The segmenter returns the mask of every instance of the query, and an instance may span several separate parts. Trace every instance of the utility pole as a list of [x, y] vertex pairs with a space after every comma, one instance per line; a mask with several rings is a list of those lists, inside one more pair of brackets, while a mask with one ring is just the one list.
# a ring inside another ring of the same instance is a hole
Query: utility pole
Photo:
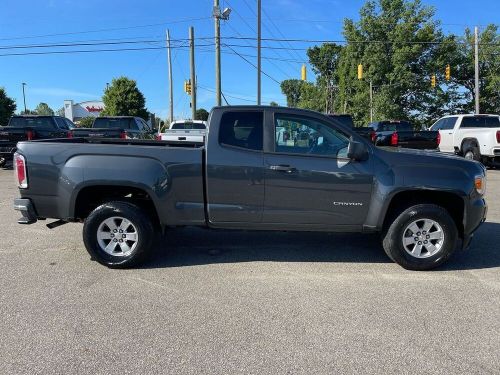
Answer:
[[370, 78], [370, 122], [373, 122], [373, 88], [372, 81]]
[[169, 110], [170, 108], [169, 117], [169, 121], [172, 122], [173, 120], [173, 82], [172, 71], [171, 52], [171, 48], [169, 31], [168, 28], [166, 32], [167, 46], [168, 58], [169, 80]]
[[190, 57], [191, 79], [191, 103], [192, 115], [192, 119], [195, 120], [196, 116], [196, 83], [195, 68], [194, 45], [194, 27], [191, 26], [189, 30], [190, 48]]
[[261, 105], [261, 0], [257, 0], [257, 105]]
[[214, 10], [215, 32], [215, 70], [216, 82], [215, 86], [216, 92], [216, 106], [221, 106], [221, 62], [220, 39], [220, 15], [219, 0], [214, 0]]
[[478, 27], [476, 26], [474, 30], [475, 42], [474, 41], [475, 47], [475, 113], [478, 114], [480, 113], [479, 96], [480, 95], [479, 88], [479, 59], [478, 52], [479, 48], [478, 35]]
[[24, 113], [27, 114], [26, 112], [27, 112], [26, 102], [25, 93], [25, 87], [27, 84], [23, 82], [22, 85], [23, 96], [24, 106]]

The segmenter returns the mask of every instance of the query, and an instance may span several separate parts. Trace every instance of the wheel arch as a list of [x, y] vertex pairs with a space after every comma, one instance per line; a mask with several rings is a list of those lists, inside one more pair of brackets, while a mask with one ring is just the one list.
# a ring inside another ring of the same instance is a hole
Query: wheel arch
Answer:
[[126, 185], [120, 184], [87, 184], [76, 189], [71, 199], [70, 208], [70, 215], [78, 221], [83, 220], [96, 208], [102, 204], [111, 201], [120, 201], [132, 203], [144, 209], [148, 213], [155, 223], [162, 223], [156, 204], [154, 200], [154, 196], [147, 187], [133, 184]]
[[419, 190], [415, 189], [396, 192], [390, 199], [384, 215], [381, 215], [381, 227], [384, 232], [393, 220], [402, 212], [406, 209], [414, 205], [421, 204], [434, 204], [443, 208], [448, 212], [455, 222], [460, 237], [463, 238], [464, 230], [465, 207], [465, 202], [462, 194], [452, 191]]

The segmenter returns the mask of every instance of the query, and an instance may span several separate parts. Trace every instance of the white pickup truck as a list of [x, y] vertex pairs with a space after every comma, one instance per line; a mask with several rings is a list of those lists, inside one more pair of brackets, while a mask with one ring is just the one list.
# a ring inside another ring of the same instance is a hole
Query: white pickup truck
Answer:
[[500, 165], [500, 115], [480, 115], [466, 114], [464, 115], [452, 115], [443, 117], [437, 121], [431, 126], [430, 130], [437, 130], [440, 134], [440, 140], [439, 149], [443, 152], [452, 153], [463, 156], [468, 159], [480, 161], [485, 165], [496, 166]]
[[169, 128], [165, 132], [160, 134], [160, 140], [168, 141], [189, 142], [203, 143], [205, 135], [206, 135], [207, 123], [206, 121], [196, 120], [176, 120], [171, 123]]

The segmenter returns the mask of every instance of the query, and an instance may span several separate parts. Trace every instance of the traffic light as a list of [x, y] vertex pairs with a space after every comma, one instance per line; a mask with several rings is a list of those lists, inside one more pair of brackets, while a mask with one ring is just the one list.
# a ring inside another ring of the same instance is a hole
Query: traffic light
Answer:
[[451, 77], [451, 68], [449, 64], [446, 66], [445, 73], [445, 77], [447, 81], [449, 81]]
[[360, 64], [358, 66], [358, 78], [360, 81], [363, 77], [363, 66], [364, 65]]
[[302, 81], [306, 81], [307, 79], [307, 73], [306, 66], [307, 65], [303, 64], [301, 70], [301, 79]]
[[431, 85], [433, 88], [436, 87], [436, 76], [434, 73], [431, 77]]
[[184, 80], [184, 91], [189, 95], [191, 95], [191, 82], [190, 80], [186, 80], [185, 82]]

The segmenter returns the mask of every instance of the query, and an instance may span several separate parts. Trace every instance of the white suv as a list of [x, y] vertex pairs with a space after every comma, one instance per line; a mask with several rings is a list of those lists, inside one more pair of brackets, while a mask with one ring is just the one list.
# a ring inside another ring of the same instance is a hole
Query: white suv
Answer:
[[468, 159], [476, 160], [491, 165], [495, 164], [500, 165], [500, 115], [477, 115], [469, 114], [467, 115], [454, 115], [446, 116], [440, 119], [431, 126], [430, 130], [439, 131], [440, 135], [440, 143], [439, 147], [440, 151], [461, 155]]

